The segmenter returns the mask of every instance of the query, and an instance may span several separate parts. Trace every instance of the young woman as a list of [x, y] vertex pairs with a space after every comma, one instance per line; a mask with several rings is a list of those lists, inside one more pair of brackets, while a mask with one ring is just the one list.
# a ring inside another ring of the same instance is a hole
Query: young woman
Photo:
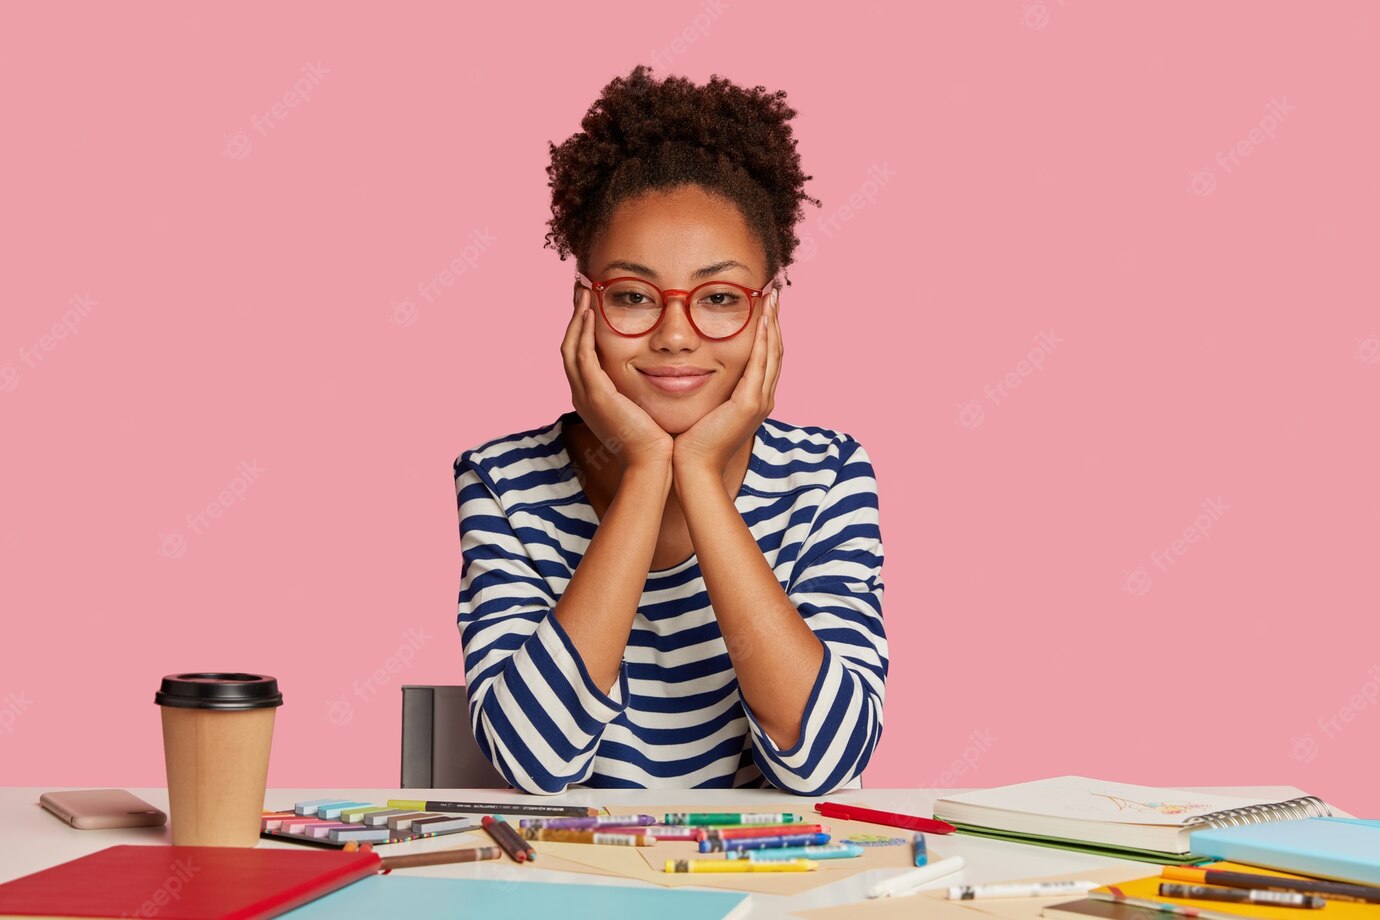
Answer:
[[574, 308], [561, 347], [573, 408], [549, 424], [489, 441], [462, 453], [454, 463], [463, 561], [458, 605], [472, 727], [482, 751], [515, 787], [533, 793], [559, 793], [572, 784], [603, 787], [776, 787], [809, 796], [857, 785], [880, 737], [888, 653], [881, 613], [883, 556], [874, 472], [864, 448], [849, 434], [770, 418], [784, 351], [779, 321], [781, 271], [791, 260], [804, 192], [783, 92], [744, 89], [714, 75], [705, 87], [674, 76], [656, 83], [642, 65], [607, 86], [576, 134], [551, 152], [552, 236], [561, 257], [577, 256]]

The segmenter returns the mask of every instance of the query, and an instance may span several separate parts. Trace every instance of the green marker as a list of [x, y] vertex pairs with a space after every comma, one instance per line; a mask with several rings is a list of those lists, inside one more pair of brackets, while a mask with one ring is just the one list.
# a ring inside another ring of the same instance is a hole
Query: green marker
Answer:
[[692, 826], [731, 825], [735, 826], [804, 823], [804, 816], [792, 814], [768, 813], [666, 813], [663, 824], [674, 826]]

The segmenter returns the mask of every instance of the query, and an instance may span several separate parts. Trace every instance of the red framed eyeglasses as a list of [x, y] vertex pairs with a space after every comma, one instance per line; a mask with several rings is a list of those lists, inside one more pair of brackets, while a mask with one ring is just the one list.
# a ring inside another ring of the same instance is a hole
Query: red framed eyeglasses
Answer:
[[577, 270], [576, 281], [594, 292], [604, 321], [613, 332], [625, 337], [645, 336], [658, 327], [665, 314], [665, 309], [673, 296], [684, 299], [691, 324], [701, 337], [716, 340], [730, 339], [747, 327], [754, 313], [758, 299], [768, 294], [778, 296], [783, 274], [778, 274], [760, 289], [722, 280], [705, 282], [689, 291], [677, 289], [662, 289], [642, 278], [627, 276], [595, 282]]

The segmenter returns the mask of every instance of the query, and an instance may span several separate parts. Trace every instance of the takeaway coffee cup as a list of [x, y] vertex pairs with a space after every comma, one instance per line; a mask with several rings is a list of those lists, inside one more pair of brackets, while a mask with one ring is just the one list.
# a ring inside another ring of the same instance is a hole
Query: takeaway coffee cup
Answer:
[[274, 677], [244, 673], [184, 673], [165, 676], [154, 700], [161, 708], [172, 839], [173, 845], [254, 846], [258, 843], [275, 711], [284, 702]]

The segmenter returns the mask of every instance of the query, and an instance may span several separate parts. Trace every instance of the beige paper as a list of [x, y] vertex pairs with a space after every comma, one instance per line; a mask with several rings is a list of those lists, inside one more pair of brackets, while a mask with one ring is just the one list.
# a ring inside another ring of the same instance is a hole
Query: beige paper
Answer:
[[[800, 911], [796, 915], [809, 920], [898, 920], [917, 917], [937, 917], [946, 920], [1036, 920], [1045, 906], [1079, 899], [1078, 895], [1063, 895], [1039, 898], [1015, 898], [951, 901], [947, 899], [947, 884], [919, 892], [912, 896], [873, 899], [832, 907]], [[1087, 880], [1109, 885], [1144, 876], [1150, 872], [1142, 864], [1128, 862], [1126, 866], [1087, 870], [1032, 878], [1012, 879], [1009, 883]]]
[[230, 711], [161, 706], [172, 844], [252, 847], [258, 845], [274, 720], [275, 708]]
[[[681, 858], [723, 858], [721, 854], [700, 854], [696, 843], [687, 841], [659, 841], [653, 847], [633, 847], [539, 841], [531, 842], [541, 855], [546, 853], [608, 873], [670, 887], [690, 886], [785, 895], [790, 895], [839, 881], [857, 872], [885, 868], [913, 868], [911, 843], [913, 831], [818, 816], [818, 822], [830, 827], [831, 842], [846, 842], [849, 837], [861, 835], [898, 839], [903, 842], [897, 845], [864, 847], [864, 856], [850, 859], [821, 860], [817, 871], [774, 874], [734, 873], [728, 874], [664, 873], [665, 860]], [[609, 814], [621, 815], [706, 810], [701, 806], [608, 806]], [[947, 855], [942, 844], [936, 847], [930, 836], [930, 860], [937, 860]], [[756, 813], [779, 811], [780, 807], [737, 808], [732, 810]], [[800, 813], [815, 817], [812, 812], [802, 809]]]

